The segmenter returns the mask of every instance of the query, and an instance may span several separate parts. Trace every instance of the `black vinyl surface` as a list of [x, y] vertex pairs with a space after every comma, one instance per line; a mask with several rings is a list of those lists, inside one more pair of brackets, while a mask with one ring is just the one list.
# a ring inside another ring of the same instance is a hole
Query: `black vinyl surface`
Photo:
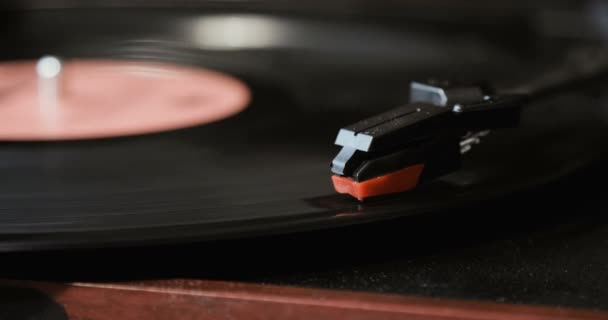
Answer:
[[[334, 192], [330, 182], [329, 163], [338, 149], [333, 144], [338, 128], [406, 101], [408, 81], [413, 78], [447, 75], [507, 83], [527, 73], [533, 79], [540, 60], [549, 63], [564, 54], [563, 50], [546, 55], [526, 47], [532, 42], [515, 29], [474, 29], [457, 23], [452, 27], [426, 22], [430, 29], [420, 28], [419, 22], [401, 24], [295, 16], [197, 11], [111, 10], [73, 10], [24, 11], [3, 14], [5, 41], [0, 54], [4, 60], [35, 58], [52, 52], [66, 58], [77, 57], [159, 60], [218, 69], [243, 78], [253, 88], [253, 103], [243, 114], [209, 125], [173, 132], [105, 140], [39, 143], [0, 143], [0, 251], [8, 251], [182, 243], [321, 229], [449, 209], [542, 184], [574, 171], [594, 161], [604, 148], [605, 119], [602, 99], [592, 95], [565, 96], [531, 108], [524, 113], [521, 128], [496, 131], [466, 156], [463, 170], [412, 193], [369, 200], [363, 203]], [[249, 40], [222, 46], [222, 35], [204, 30], [253, 31]], [[286, 36], [272, 36], [279, 28]], [[446, 41], [455, 36], [463, 41]]]
[[3, 178], [0, 184], [0, 233], [2, 240], [0, 247], [3, 251], [72, 247], [125, 246], [146, 243], [152, 244], [228, 238], [317, 229], [423, 213], [456, 207], [550, 181], [590, 163], [605, 149], [605, 110], [593, 99], [580, 96], [531, 108], [525, 112], [521, 128], [496, 131], [467, 155], [463, 170], [411, 193], [372, 199], [361, 203], [345, 195], [337, 195], [331, 186], [328, 165], [337, 148], [332, 144], [336, 129], [356, 115], [330, 112], [288, 109], [276, 96], [270, 102], [255, 103], [241, 115], [215, 124], [178, 132], [112, 140], [58, 143], [4, 143], [0, 148], [0, 168]]

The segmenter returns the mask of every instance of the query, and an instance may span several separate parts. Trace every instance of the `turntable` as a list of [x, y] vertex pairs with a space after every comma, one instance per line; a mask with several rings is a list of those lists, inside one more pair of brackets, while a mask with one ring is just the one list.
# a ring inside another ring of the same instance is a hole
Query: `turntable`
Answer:
[[[240, 281], [428, 296], [606, 309], [608, 292], [592, 281], [574, 277], [588, 271], [599, 284], [606, 283], [602, 271], [605, 220], [591, 204], [601, 206], [607, 140], [608, 112], [604, 91], [608, 57], [605, 41], [605, 5], [602, 1], [514, 4], [390, 2], [346, 1], [342, 3], [221, 2], [52, 2], [27, 1], [2, 4], [0, 65], [0, 250], [5, 258], [2, 278], [53, 281], [113, 281], [109, 284], [78, 284], [72, 287], [45, 283], [27, 283], [47, 294], [65, 291], [61, 304], [73, 304], [77, 295], [105, 296], [104, 290], [134, 291], [156, 292], [193, 301], [201, 297], [255, 301], [265, 300], [256, 295], [243, 298], [242, 291], [252, 290], [278, 304], [320, 305], [303, 291], [213, 281]], [[444, 314], [412, 311], [427, 301], [353, 293], [343, 299], [331, 291], [316, 292], [334, 302], [325, 307], [359, 311], [363, 319], [392, 312], [440, 319]], [[547, 318], [602, 317], [602, 312], [559, 314], [542, 307], [521, 313], [527, 316], [545, 314]], [[457, 301], [445, 306], [461, 318], [498, 319], [473, 302], [476, 314], [467, 314]], [[114, 282], [122, 280], [177, 278], [207, 279], [202, 282], [147, 282], [141, 286]], [[366, 299], [372, 300], [367, 315], [359, 304]], [[25, 283], [6, 280], [6, 285], [22, 287]], [[580, 265], [571, 265], [568, 259], [580, 259]], [[329, 317], [304, 310], [311, 317]], [[442, 307], [432, 302], [425, 308]]]

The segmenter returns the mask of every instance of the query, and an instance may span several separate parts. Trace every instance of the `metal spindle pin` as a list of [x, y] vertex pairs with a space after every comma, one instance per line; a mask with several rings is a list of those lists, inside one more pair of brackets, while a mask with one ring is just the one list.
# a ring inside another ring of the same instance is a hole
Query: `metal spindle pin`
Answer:
[[48, 127], [53, 128], [57, 126], [59, 114], [58, 108], [61, 91], [61, 78], [63, 66], [61, 61], [59, 58], [52, 56], [44, 56], [37, 61], [36, 70], [38, 81], [38, 89], [39, 105], [42, 118]]
[[61, 89], [61, 83], [60, 79], [63, 67], [61, 60], [59, 58], [52, 56], [44, 56], [38, 60], [36, 67], [36, 71], [38, 79], [39, 93], [42, 105], [55, 104], [59, 98]]

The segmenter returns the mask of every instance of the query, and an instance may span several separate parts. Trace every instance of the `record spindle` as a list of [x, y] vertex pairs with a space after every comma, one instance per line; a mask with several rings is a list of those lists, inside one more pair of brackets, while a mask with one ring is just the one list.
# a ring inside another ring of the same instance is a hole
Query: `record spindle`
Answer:
[[57, 126], [59, 101], [61, 96], [63, 67], [62, 61], [57, 57], [48, 55], [39, 59], [36, 65], [36, 72], [38, 83], [38, 93], [41, 118], [45, 120], [45, 125], [50, 128]]

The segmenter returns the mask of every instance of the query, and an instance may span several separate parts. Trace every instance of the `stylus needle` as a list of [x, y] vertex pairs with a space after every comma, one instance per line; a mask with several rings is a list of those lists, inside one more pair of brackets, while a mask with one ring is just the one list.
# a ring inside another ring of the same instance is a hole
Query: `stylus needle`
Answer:
[[525, 100], [524, 95], [489, 95], [481, 86], [467, 85], [447, 85], [427, 84], [414, 82], [411, 86], [409, 103], [365, 119], [341, 129], [338, 133], [335, 143], [343, 148], [334, 159], [331, 166], [333, 184], [337, 192], [349, 194], [360, 200], [376, 196], [406, 191], [414, 188], [421, 183], [444, 175], [460, 168], [461, 162], [461, 154], [467, 152], [487, 134], [489, 129], [512, 127], [518, 124], [520, 109]]

